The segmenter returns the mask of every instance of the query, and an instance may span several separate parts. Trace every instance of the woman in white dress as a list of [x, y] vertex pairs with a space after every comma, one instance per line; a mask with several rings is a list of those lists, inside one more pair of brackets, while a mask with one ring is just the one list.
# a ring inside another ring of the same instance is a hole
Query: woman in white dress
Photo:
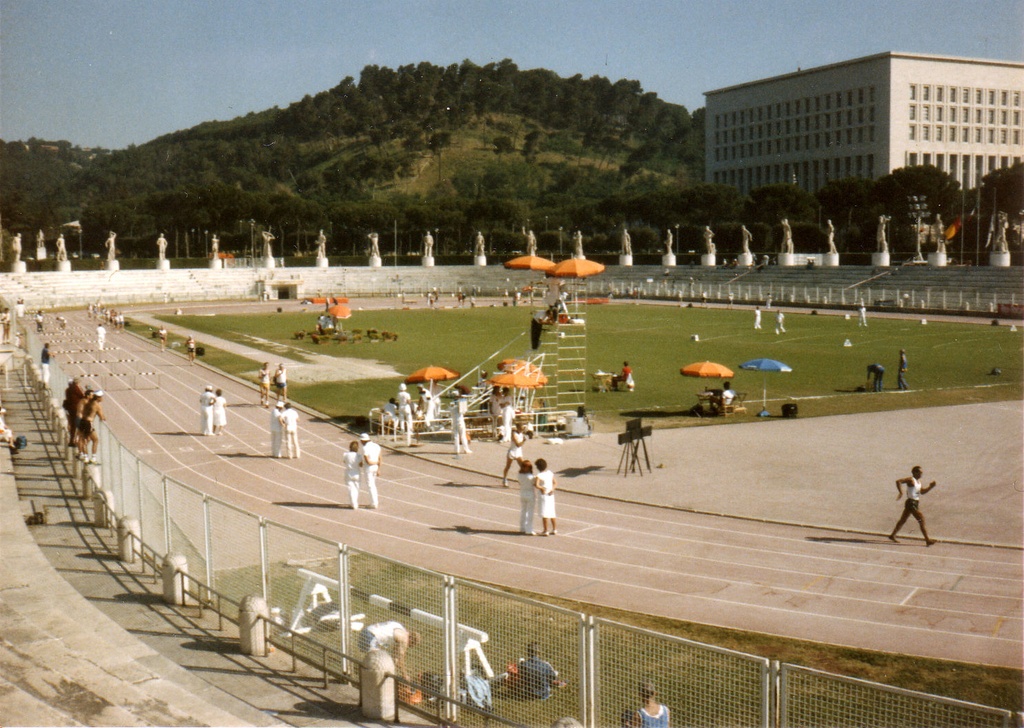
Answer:
[[226, 413], [226, 398], [224, 397], [221, 389], [217, 389], [215, 393], [215, 398], [213, 404], [213, 430], [215, 435], [222, 435], [227, 424]]

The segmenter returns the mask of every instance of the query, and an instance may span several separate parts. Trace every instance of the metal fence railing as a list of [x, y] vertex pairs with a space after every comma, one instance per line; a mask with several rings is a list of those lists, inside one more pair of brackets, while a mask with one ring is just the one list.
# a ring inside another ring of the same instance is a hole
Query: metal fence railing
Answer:
[[[623, 713], [639, 707], [638, 685], [654, 683], [660, 700], [671, 708], [673, 725], [748, 726], [763, 728], [851, 725], [920, 726], [1019, 726], [1020, 716], [1011, 712], [788, 665], [778, 666], [770, 660], [590, 616], [363, 551], [262, 518], [156, 471], [123, 445], [114, 432], [100, 422], [99, 487], [108, 492], [119, 525], [129, 519], [138, 531], [137, 551], [151, 565], [180, 555], [187, 565], [189, 592], [203, 608], [217, 608], [223, 619], [238, 621], [240, 604], [247, 596], [262, 596], [270, 609], [269, 635], [273, 643], [338, 679], [359, 682], [360, 631], [371, 623], [394, 620], [419, 633], [422, 642], [408, 652], [407, 681], [424, 686], [417, 695], [428, 704], [408, 704], [409, 691], [399, 691], [409, 709], [447, 724], [483, 725], [489, 720], [537, 727], [571, 715], [588, 727], [622, 725]], [[34, 333], [27, 334], [26, 380], [52, 407], [69, 380], [57, 364], [51, 364], [49, 391], [42, 385], [36, 364], [42, 343]], [[523, 679], [523, 661], [533, 648], [560, 673], [548, 699], [537, 699]]]

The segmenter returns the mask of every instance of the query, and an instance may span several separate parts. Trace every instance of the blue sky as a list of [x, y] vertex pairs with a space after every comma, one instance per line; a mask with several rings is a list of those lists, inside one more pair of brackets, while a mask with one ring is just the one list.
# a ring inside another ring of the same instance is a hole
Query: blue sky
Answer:
[[561, 74], [634, 79], [666, 101], [695, 109], [704, 106], [703, 91], [889, 50], [966, 57], [1024, 61], [1024, 0], [458, 0], [249, 0], [0, 0], [0, 139], [64, 139], [80, 145], [122, 148], [209, 120], [223, 120], [291, 102], [332, 87], [370, 63], [391, 68], [425, 61], [442, 66], [468, 59], [480, 65], [509, 58], [520, 68], [546, 68]]

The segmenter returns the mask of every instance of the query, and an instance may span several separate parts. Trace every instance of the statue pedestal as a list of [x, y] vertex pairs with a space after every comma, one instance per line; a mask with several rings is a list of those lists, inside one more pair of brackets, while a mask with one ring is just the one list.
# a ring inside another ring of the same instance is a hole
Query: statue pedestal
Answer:
[[750, 267], [754, 265], [754, 256], [750, 253], [741, 253], [737, 259], [737, 265], [740, 267]]
[[210, 258], [209, 265], [210, 270], [218, 270], [223, 268], [223, 261], [219, 257]]
[[329, 266], [328, 259], [325, 257], [317, 257], [316, 260], [316, 264], [315, 264], [317, 268], [328, 268]]
[[158, 260], [158, 270], [165, 271], [170, 271], [170, 261], [166, 259]]
[[931, 267], [945, 267], [947, 264], [947, 254], [944, 252], [933, 252], [928, 254], [928, 265]]
[[778, 266], [783, 267], [792, 267], [796, 265], [796, 258], [795, 254], [789, 253], [781, 253], [778, 257]]
[[873, 267], [890, 267], [890, 254], [887, 252], [876, 252], [872, 254], [871, 261]]
[[421, 260], [421, 267], [434, 267], [435, 263], [434, 256], [424, 256]]
[[701, 265], [705, 267], [716, 267], [716, 254], [701, 254]]
[[485, 267], [487, 264], [487, 259], [485, 255], [478, 255], [474, 257], [474, 263], [476, 266]]
[[22, 261], [18, 261], [13, 263], [12, 262], [11, 273], [27, 273], [27, 267], [26, 262]]
[[107, 260], [105, 266], [105, 270], [110, 271], [119, 271], [119, 261], [115, 259], [113, 260]]
[[620, 254], [619, 259], [619, 266], [633, 266], [633, 255]]
[[382, 261], [380, 256], [370, 256], [369, 261], [369, 267], [374, 268], [378, 268], [382, 267]]
[[822, 256], [822, 261], [821, 265], [824, 267], [839, 267], [839, 253], [827, 253]]
[[72, 268], [70, 260], [64, 260], [60, 261], [57, 261], [57, 266], [56, 268], [57, 272], [71, 272]]
[[662, 265], [666, 267], [675, 267], [677, 264], [676, 254], [669, 253], [662, 256]]
[[272, 257], [264, 257], [262, 261], [261, 267], [267, 269], [272, 269], [276, 268], [276, 260]]
[[993, 267], [1010, 267], [1010, 254], [1007, 252], [991, 252], [989, 255], [989, 265]]
[[586, 259], [585, 255], [581, 254], [577, 255], [573, 255], [573, 259], [582, 260], [586, 260]]
[[47, 257], [47, 252], [45, 247], [37, 247], [36, 252], [36, 260], [45, 260]]

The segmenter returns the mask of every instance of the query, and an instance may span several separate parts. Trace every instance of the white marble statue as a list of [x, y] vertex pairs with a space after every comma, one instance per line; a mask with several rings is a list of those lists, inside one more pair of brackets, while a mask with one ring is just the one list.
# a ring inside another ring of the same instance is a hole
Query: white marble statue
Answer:
[[790, 254], [790, 255], [794, 253], [794, 247], [791, 227], [788, 218], [783, 218], [781, 222], [783, 230], [783, 235], [782, 254]]
[[167, 246], [167, 240], [162, 232], [157, 241], [158, 253], [158, 260], [164, 260]]
[[428, 258], [433, 257], [434, 239], [428, 229], [422, 239], [423, 245], [423, 257]]
[[940, 254], [946, 254], [946, 247], [945, 226], [940, 215], [936, 214], [935, 220], [931, 228], [931, 237], [936, 246], [936, 252]]
[[709, 226], [705, 226], [703, 233], [703, 237], [705, 248], [705, 253], [708, 255], [716, 255], [716, 246], [713, 240], [715, 235]]
[[486, 256], [485, 245], [485, 240], [481, 231], [478, 231], [474, 240], [474, 255], [477, 257]]
[[116, 232], [110, 231], [107, 239], [105, 242], [105, 247], [107, 251], [107, 260], [112, 261], [116, 260]]
[[833, 255], [838, 253], [835, 243], [835, 229], [831, 219], [827, 219], [827, 226], [828, 231], [827, 236], [827, 241], [829, 248], [828, 253]]
[[621, 255], [632, 256], [631, 238], [624, 223], [623, 226], [621, 236]]
[[996, 229], [996, 234], [992, 252], [995, 253], [1008, 253], [1008, 246], [1007, 233], [1009, 226], [1008, 215], [1004, 212], [999, 212], [998, 215]]
[[63, 234], [60, 234], [56, 241], [56, 260], [59, 262], [63, 262], [67, 261], [66, 241]]
[[379, 237], [378, 233], [374, 232], [367, 235], [371, 245], [370, 254], [370, 258], [380, 258], [379, 241]]
[[666, 231], [666, 237], [664, 243], [664, 255], [673, 255], [674, 253], [673, 246], [674, 240], [672, 231], [670, 229]]
[[880, 215], [878, 221], [878, 225], [876, 233], [877, 252], [882, 253], [888, 253], [889, 251], [886, 231], [887, 225], [891, 219], [891, 216]]
[[537, 239], [533, 231], [534, 230], [529, 230], [526, 235], [526, 255], [531, 256], [535, 256], [537, 253]]
[[37, 249], [45, 249], [45, 235], [43, 231], [39, 230], [37, 234], [36, 241], [36, 245]]
[[317, 251], [316, 258], [326, 258], [326, 247], [327, 239], [322, 229], [320, 229], [319, 234], [317, 240]]
[[219, 255], [219, 238], [216, 234], [212, 237], [211, 244], [211, 256], [216, 259]]
[[261, 231], [263, 242], [263, 257], [266, 259], [270, 259], [274, 258], [272, 246], [272, 241], [276, 239], [268, 230]]
[[576, 230], [573, 235], [574, 247], [574, 257], [581, 260], [585, 258], [583, 247], [583, 236], [581, 230]]
[[17, 233], [13, 238], [11, 242], [11, 250], [13, 257], [13, 263], [17, 264], [20, 262], [22, 250], [22, 238], [21, 233]]
[[753, 237], [749, 230], [743, 225], [742, 227], [741, 225], [742, 245], [741, 253], [747, 255], [751, 254], [750, 247], [749, 247]]

